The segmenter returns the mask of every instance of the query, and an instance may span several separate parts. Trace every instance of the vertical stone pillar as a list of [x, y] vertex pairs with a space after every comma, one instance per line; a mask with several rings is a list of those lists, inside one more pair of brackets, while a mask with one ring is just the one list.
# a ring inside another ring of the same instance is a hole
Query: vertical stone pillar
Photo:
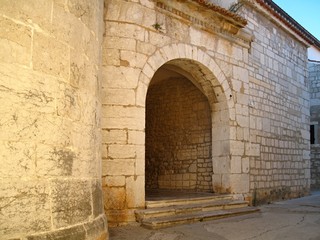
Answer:
[[100, 77], [100, 55], [103, 21], [103, 1], [62, 0], [2, 0], [0, 4], [0, 124], [1, 128], [0, 139], [0, 239], [107, 239], [107, 224], [103, 209], [101, 188], [100, 117], [99, 83]]

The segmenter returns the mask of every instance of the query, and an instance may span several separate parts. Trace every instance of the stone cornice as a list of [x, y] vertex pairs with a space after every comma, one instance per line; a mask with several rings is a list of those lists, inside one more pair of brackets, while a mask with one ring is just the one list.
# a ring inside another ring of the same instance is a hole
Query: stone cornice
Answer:
[[[178, 18], [185, 20], [190, 23], [206, 31], [211, 32], [220, 36], [230, 41], [234, 42], [245, 47], [249, 48], [252, 40], [252, 36], [247, 32], [243, 29], [247, 22], [243, 18], [224, 9], [211, 4], [208, 5], [204, 3], [201, 4], [202, 1], [194, 0], [184, 0], [183, 3], [186, 4], [188, 3], [191, 9], [194, 10], [185, 11], [181, 8], [179, 8], [179, 4], [170, 1], [162, 0], [156, 0], [156, 6], [164, 11], [168, 14], [171, 14]], [[237, 21], [238, 17], [241, 18], [239, 22]], [[189, 14], [189, 12], [193, 12], [193, 14]], [[226, 12], [231, 13], [227, 15]]]

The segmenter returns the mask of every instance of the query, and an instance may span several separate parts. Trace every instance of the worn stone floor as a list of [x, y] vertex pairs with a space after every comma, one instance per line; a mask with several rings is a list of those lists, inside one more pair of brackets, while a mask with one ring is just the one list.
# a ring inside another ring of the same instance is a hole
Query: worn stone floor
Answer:
[[235, 217], [211, 221], [179, 226], [157, 230], [151, 230], [145, 229], [136, 224], [123, 227], [110, 228], [110, 239], [115, 240], [205, 240], [246, 240], [250, 239], [269, 240], [277, 239], [282, 240], [320, 240], [320, 191], [316, 191], [310, 196], [302, 198], [279, 202], [263, 206], [261, 206], [261, 212], [249, 215]]

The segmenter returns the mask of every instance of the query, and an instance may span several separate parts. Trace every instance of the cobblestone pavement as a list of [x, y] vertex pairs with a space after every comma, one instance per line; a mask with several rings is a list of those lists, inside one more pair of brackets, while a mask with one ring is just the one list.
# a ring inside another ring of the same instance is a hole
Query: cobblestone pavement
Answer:
[[208, 239], [213, 240], [245, 240], [249, 239], [270, 240], [276, 239], [283, 240], [320, 240], [320, 191], [312, 192], [312, 196], [275, 203], [269, 205], [261, 206], [261, 212], [260, 213], [211, 221], [179, 226], [157, 230], [151, 230], [145, 229], [136, 224], [128, 226], [115, 228], [110, 228], [110, 239], [113, 240], [204, 240]]

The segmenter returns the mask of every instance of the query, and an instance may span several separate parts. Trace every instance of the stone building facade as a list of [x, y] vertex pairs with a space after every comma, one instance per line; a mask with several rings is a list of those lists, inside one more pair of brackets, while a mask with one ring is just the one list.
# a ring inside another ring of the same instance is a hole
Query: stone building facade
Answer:
[[311, 146], [311, 189], [320, 189], [320, 139], [319, 128], [320, 114], [319, 116], [320, 110], [320, 62], [310, 61], [308, 65], [309, 72], [310, 90], [310, 129], [311, 135], [310, 133], [311, 140], [310, 138]]
[[301, 196], [309, 192], [310, 180], [309, 92], [307, 77], [307, 49], [311, 44], [320, 50], [320, 42], [269, 0], [214, 1], [190, 0], [183, 1], [161, 0], [35, 0], [0, 1], [0, 47], [1, 133], [0, 239], [107, 239], [107, 227], [134, 221], [134, 211], [145, 207], [145, 199], [149, 189], [162, 189], [227, 193], [255, 204], [281, 199]]

